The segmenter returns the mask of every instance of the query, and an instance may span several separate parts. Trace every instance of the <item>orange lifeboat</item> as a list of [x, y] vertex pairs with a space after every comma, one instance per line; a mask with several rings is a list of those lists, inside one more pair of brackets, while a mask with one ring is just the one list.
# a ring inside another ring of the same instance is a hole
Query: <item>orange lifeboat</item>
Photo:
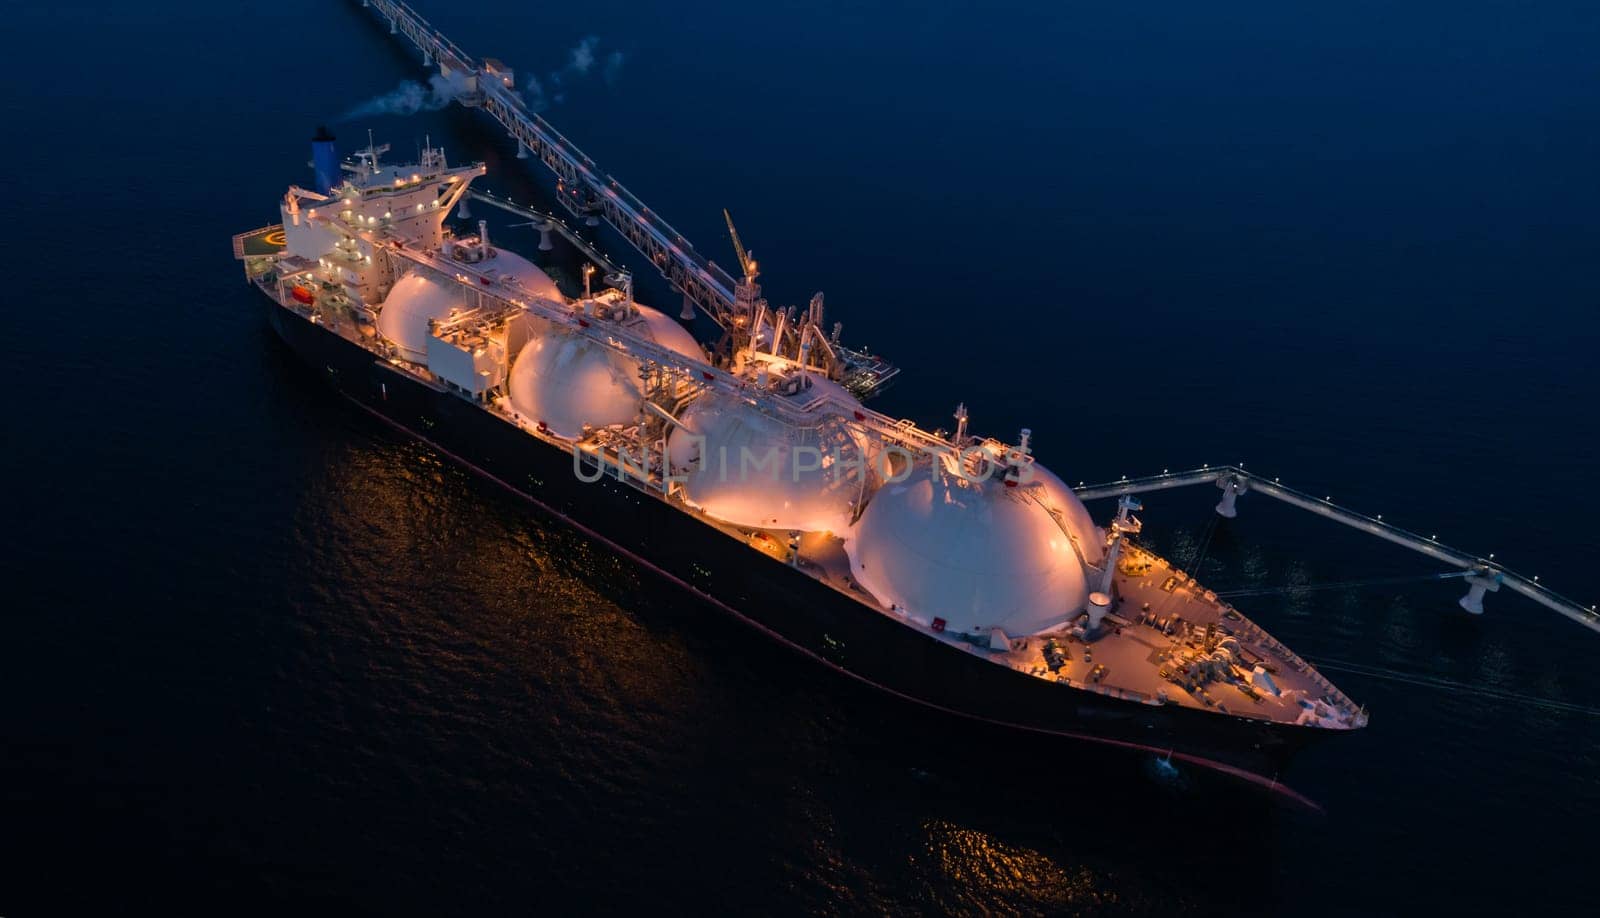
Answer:
[[314, 303], [314, 295], [310, 290], [302, 286], [297, 285], [292, 288], [290, 292], [293, 299], [303, 304], [310, 305]]

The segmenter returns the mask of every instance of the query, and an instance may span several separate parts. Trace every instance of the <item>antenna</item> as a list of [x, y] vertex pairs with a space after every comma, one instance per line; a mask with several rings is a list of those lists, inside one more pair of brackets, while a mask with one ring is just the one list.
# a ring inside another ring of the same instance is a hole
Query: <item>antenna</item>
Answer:
[[368, 130], [369, 144], [367, 148], [356, 153], [356, 157], [361, 160], [365, 171], [365, 177], [370, 177], [377, 174], [379, 156], [383, 153], [388, 152], [391, 147], [387, 144], [380, 146], [376, 146], [371, 129]]

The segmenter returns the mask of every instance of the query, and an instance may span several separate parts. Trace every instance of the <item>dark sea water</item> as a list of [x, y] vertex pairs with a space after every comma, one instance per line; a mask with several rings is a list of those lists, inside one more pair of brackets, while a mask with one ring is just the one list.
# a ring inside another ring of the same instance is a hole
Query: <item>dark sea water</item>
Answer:
[[[285, 184], [305, 181], [310, 130], [421, 71], [353, 2], [90, 4], [68, 0], [10, 10], [0, 152], [6, 320], [4, 617], [0, 635], [0, 915], [239, 911], [468, 914], [676, 913], [1453, 914], [1589, 910], [1600, 795], [1600, 636], [1503, 592], [1480, 621], [1460, 614], [1454, 582], [1262, 596], [1240, 605], [1372, 710], [1371, 728], [1308, 752], [1284, 778], [1321, 811], [1194, 774], [1158, 779], [1144, 761], [981, 734], [846, 687], [338, 400], [275, 341], [229, 253], [229, 236], [270, 222]], [[850, 341], [885, 351], [907, 371], [877, 407], [937, 427], [965, 399], [980, 431], [1032, 429], [1041, 459], [1073, 482], [1231, 461], [1504, 561], [1586, 602], [1597, 601], [1596, 352], [1600, 345], [1600, 15], [1590, 3], [841, 3], [515, 3], [419, 4], [458, 44], [540, 76], [557, 126], [723, 265], [732, 263], [719, 208], [731, 207], [775, 301], [800, 302], [820, 288]], [[1410, 576], [1438, 566], [1250, 496], [1211, 536], [1202, 575], [1218, 588]], [[528, 199], [532, 180], [483, 119], [458, 109], [335, 124], [349, 148], [369, 129], [407, 153], [428, 133], [455, 157], [489, 160], [487, 187]], [[1148, 498], [1151, 541], [1181, 561], [1207, 536], [1214, 491]], [[599, 63], [552, 80], [591, 34]]]

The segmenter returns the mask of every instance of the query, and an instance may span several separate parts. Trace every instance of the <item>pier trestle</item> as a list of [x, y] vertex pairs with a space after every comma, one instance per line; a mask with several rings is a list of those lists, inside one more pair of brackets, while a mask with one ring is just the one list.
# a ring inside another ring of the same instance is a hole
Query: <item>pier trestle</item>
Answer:
[[1084, 501], [1211, 483], [1225, 491], [1215, 511], [1226, 518], [1237, 516], [1236, 497], [1247, 491], [1257, 492], [1443, 562], [1468, 573], [1469, 592], [1458, 603], [1471, 614], [1482, 614], [1484, 593], [1498, 592], [1501, 585], [1594, 631], [1600, 632], [1600, 611], [1595, 604], [1585, 606], [1547, 588], [1533, 578], [1516, 573], [1493, 561], [1440, 543], [1436, 537], [1424, 537], [1382, 520], [1333, 503], [1331, 498], [1318, 498], [1232, 465], [1201, 468], [1091, 485], [1081, 485], [1073, 490]]

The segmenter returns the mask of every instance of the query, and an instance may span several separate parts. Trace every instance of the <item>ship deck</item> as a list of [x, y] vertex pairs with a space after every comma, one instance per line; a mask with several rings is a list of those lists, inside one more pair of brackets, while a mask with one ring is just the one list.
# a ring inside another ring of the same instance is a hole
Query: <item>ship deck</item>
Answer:
[[[1362, 725], [1365, 714], [1311, 666], [1239, 612], [1164, 559], [1134, 545], [1126, 547], [1116, 575], [1112, 610], [1097, 634], [1070, 626], [1051, 634], [1011, 637], [1009, 650], [995, 649], [964, 636], [934, 632], [931, 628], [883, 608], [854, 580], [842, 540], [830, 534], [809, 532], [800, 541], [800, 567], [878, 611], [1026, 675], [1122, 699], [1151, 704], [1172, 704], [1281, 723], [1302, 723], [1338, 730]], [[751, 540], [753, 545], [781, 558], [783, 552], [775, 533]], [[1222, 647], [1233, 662], [1212, 665], [1210, 658]]]

